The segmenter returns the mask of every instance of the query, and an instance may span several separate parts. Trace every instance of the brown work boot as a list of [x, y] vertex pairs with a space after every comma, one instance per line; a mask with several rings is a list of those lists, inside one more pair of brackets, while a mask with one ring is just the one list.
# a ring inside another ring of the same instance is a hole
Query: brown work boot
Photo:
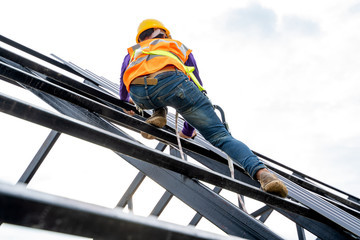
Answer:
[[287, 196], [288, 192], [288, 191], [285, 185], [282, 181], [277, 178], [277, 176], [271, 173], [267, 170], [263, 171], [260, 170], [260, 175], [258, 178], [259, 181], [263, 190], [267, 192], [281, 197], [284, 198]]
[[[146, 122], [157, 127], [161, 128], [165, 126], [166, 124], [166, 122], [167, 108], [159, 108], [155, 110], [154, 111], [152, 115], [152, 116], [147, 119]], [[145, 132], [141, 132], [141, 134], [144, 138], [149, 139], [155, 139], [155, 137]]]

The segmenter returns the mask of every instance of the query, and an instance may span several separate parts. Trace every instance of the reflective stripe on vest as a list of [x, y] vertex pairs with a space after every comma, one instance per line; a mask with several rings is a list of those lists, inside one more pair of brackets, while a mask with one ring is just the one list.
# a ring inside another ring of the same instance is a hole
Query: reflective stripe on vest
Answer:
[[167, 51], [159, 50], [156, 50], [148, 52], [142, 51], [142, 53], [143, 53], [151, 55], [155, 55], [164, 56], [170, 57], [178, 61], [184, 68], [188, 76], [190, 76], [190, 77], [199, 89], [202, 92], [206, 92], [204, 88], [201, 85], [194, 74], [193, 73], [194, 69], [195, 71], [195, 67], [189, 66], [184, 65], [184, 63], [172, 53]]
[[[187, 53], [189, 49], [184, 45], [179, 43], [179, 42], [173, 40], [165, 39], [155, 39], [149, 43], [149, 45], [142, 48], [140, 43], [132, 47], [132, 51], [133, 49], [134, 53], [140, 51], [140, 52], [151, 47], [148, 47], [150, 46], [156, 45], [162, 42], [167, 43], [174, 43], [178, 49], [179, 49], [182, 54], [181, 58], [182, 57], [185, 58], [187, 57]], [[133, 57], [136, 58], [136, 56]]]
[[142, 42], [128, 49], [130, 57], [130, 61], [128, 66], [124, 74], [123, 81], [129, 92], [131, 81], [137, 77], [147, 75], [156, 72], [160, 70], [164, 67], [168, 65], [172, 65], [189, 76], [199, 88], [202, 92], [204, 90], [192, 72], [194, 71], [194, 67], [188, 67], [184, 65], [187, 60], [191, 50], [189, 49], [179, 41], [172, 39], [150, 39]]

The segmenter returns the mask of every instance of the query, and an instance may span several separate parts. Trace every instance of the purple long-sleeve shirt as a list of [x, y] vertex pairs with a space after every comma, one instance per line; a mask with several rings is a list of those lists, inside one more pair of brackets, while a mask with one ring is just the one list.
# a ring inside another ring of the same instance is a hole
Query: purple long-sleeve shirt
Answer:
[[[121, 69], [120, 84], [120, 89], [119, 93], [120, 95], [120, 99], [125, 101], [129, 101], [130, 96], [123, 81], [123, 76], [126, 69], [129, 63], [130, 59], [130, 57], [128, 53], [124, 58]], [[186, 66], [191, 66], [195, 67], [194, 74], [198, 80], [201, 85], [203, 85], [203, 84], [200, 78], [199, 73], [195, 59], [192, 53], [191, 52], [188, 58], [188, 59], [185, 63]], [[194, 129], [194, 128], [185, 121], [184, 126], [182, 132], [185, 135], [191, 137], [193, 133]]]

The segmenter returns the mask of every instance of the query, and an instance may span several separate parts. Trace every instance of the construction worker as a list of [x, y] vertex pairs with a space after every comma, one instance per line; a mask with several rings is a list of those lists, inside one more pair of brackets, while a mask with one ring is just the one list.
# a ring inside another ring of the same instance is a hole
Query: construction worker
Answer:
[[[154, 109], [154, 113], [146, 122], [161, 128], [166, 124], [167, 105], [174, 108], [188, 123], [181, 132], [181, 136], [188, 138], [193, 136], [194, 128], [202, 134], [206, 140], [223, 151], [236, 162], [240, 164], [251, 177], [259, 181], [263, 190], [281, 197], [287, 197], [287, 188], [274, 174], [270, 173], [266, 167], [246, 145], [233, 137], [227, 130], [216, 114], [212, 104], [203, 92], [202, 83], [199, 76], [195, 60], [190, 49], [180, 42], [171, 38], [170, 32], [160, 21], [153, 19], [147, 19], [140, 23], [136, 39], [137, 44], [132, 47], [128, 48], [128, 54], [125, 58], [122, 67], [120, 87], [120, 98], [136, 104], [139, 109]], [[188, 66], [196, 67], [195, 71]]]

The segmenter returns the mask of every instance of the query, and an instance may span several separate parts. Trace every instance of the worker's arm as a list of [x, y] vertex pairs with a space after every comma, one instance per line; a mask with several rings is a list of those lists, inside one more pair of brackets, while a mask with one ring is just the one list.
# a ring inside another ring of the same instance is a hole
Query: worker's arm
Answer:
[[[186, 66], [191, 66], [195, 67], [195, 70], [193, 72], [195, 76], [201, 85], [202, 87], [203, 85], [203, 84], [199, 75], [199, 71], [194, 57], [192, 53], [190, 53], [190, 54], [187, 61], [185, 63]], [[183, 128], [181, 132], [183, 136], [181, 136], [187, 138], [191, 138], [195, 137], [196, 133], [196, 132], [192, 126], [185, 121], [184, 124]]]
[[[123, 62], [121, 69], [120, 80], [120, 85], [119, 92], [120, 100], [126, 101], [131, 103], [134, 104], [129, 94], [123, 81], [123, 76], [126, 69], [128, 65], [129, 64], [130, 58], [129, 54], [127, 54], [124, 59]], [[131, 110], [129, 111], [125, 109], [123, 109], [124, 112], [130, 115], [134, 115], [135, 113], [135, 112]]]
[[187, 61], [185, 63], [186, 66], [191, 66], [195, 67], [195, 71], [194, 69], [193, 73], [199, 82], [202, 87], [203, 85], [203, 84], [199, 75], [199, 71], [194, 57], [192, 53], [190, 53], [190, 54]]
[[127, 54], [124, 59], [122, 65], [121, 69], [120, 82], [120, 87], [119, 92], [120, 100], [123, 100], [128, 102], [132, 102], [132, 101], [129, 94], [123, 81], [123, 76], [128, 65], [130, 60], [130, 58], [129, 54]]

